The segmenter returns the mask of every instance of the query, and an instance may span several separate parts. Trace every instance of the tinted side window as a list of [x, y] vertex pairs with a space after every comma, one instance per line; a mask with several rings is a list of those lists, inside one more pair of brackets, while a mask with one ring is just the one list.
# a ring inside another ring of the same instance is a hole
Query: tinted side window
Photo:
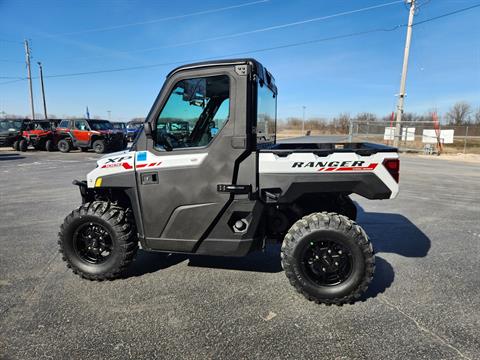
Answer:
[[62, 120], [58, 126], [56, 127], [63, 128], [68, 128], [69, 126], [69, 120]]
[[75, 120], [74, 123], [74, 128], [78, 130], [88, 130], [88, 128], [86, 122], [82, 120]]
[[258, 84], [257, 113], [257, 144], [275, 142], [276, 122], [276, 95], [265, 85], [260, 83]]
[[176, 84], [158, 118], [155, 129], [155, 140], [157, 149], [169, 149], [206, 146], [212, 141], [222, 128], [228, 119], [229, 115], [229, 78], [225, 75], [181, 80]]

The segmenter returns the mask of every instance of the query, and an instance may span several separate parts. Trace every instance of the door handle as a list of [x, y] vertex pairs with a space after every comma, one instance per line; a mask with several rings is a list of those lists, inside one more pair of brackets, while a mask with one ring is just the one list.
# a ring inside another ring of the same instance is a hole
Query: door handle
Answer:
[[156, 172], [150, 172], [146, 173], [143, 173], [140, 175], [141, 179], [141, 184], [143, 185], [154, 184], [158, 184], [158, 173]]

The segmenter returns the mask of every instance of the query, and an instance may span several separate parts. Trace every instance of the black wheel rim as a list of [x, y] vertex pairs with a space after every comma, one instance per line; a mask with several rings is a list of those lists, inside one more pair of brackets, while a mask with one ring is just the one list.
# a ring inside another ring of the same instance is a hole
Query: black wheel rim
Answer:
[[322, 286], [336, 286], [346, 281], [351, 275], [353, 267], [353, 257], [349, 249], [338, 241], [330, 240], [313, 241], [309, 241], [303, 252], [301, 265], [304, 272], [307, 277], [316, 284]]
[[94, 222], [90, 222], [82, 225], [75, 231], [73, 238], [74, 247], [77, 254], [82, 260], [92, 264], [99, 264], [105, 262], [111, 255], [113, 248], [113, 242], [110, 234], [104, 226]]
[[102, 152], [103, 151], [103, 147], [102, 144], [96, 144], [95, 146], [95, 150], [98, 152]]

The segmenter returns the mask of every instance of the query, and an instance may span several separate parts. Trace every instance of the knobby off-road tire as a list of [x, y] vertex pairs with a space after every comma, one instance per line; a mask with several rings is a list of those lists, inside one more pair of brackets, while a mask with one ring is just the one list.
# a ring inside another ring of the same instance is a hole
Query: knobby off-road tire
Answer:
[[[60, 229], [58, 242], [63, 259], [74, 273], [86, 279], [99, 281], [117, 278], [124, 271], [134, 258], [138, 248], [138, 244], [135, 227], [130, 209], [125, 209], [109, 202], [95, 201], [81, 206], [66, 217]], [[98, 254], [99, 247], [103, 249], [102, 256]], [[92, 242], [97, 241], [96, 246]], [[96, 261], [98, 255], [100, 261]]]
[[17, 140], [15, 140], [12, 145], [13, 150], [17, 151], [21, 151], [19, 149], [19, 141]]
[[49, 139], [45, 142], [45, 149], [47, 152], [51, 152], [55, 149], [53, 140]]
[[24, 152], [26, 152], [28, 149], [28, 144], [27, 140], [23, 139], [19, 141], [19, 146], [18, 144], [19, 150], [19, 151]]
[[373, 249], [364, 230], [353, 221], [344, 216], [333, 213], [322, 212], [310, 214], [297, 221], [290, 229], [284, 239], [281, 252], [282, 266], [287, 277], [296, 290], [309, 300], [318, 303], [341, 305], [347, 303], [351, 303], [360, 298], [367, 288], [373, 277], [375, 266], [375, 259]]

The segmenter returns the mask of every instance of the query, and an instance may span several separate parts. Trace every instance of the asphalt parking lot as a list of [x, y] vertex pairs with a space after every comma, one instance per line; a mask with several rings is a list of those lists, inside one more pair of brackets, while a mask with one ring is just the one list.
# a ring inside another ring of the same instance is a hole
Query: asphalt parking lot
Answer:
[[362, 301], [341, 307], [315, 305], [298, 296], [282, 273], [277, 246], [242, 259], [195, 257], [140, 252], [124, 279], [98, 283], [81, 280], [65, 267], [57, 250], [57, 231], [65, 215], [81, 203], [78, 191], [71, 183], [71, 179], [81, 179], [94, 167], [97, 156], [93, 153], [60, 153], [0, 151], [0, 359], [93, 359], [186, 358], [190, 359], [229, 358], [419, 359], [474, 359], [480, 356], [480, 165], [409, 157], [401, 158], [401, 193], [396, 200], [371, 201], [356, 197], [360, 210], [359, 223], [366, 229], [377, 251], [377, 270], [373, 283]]

